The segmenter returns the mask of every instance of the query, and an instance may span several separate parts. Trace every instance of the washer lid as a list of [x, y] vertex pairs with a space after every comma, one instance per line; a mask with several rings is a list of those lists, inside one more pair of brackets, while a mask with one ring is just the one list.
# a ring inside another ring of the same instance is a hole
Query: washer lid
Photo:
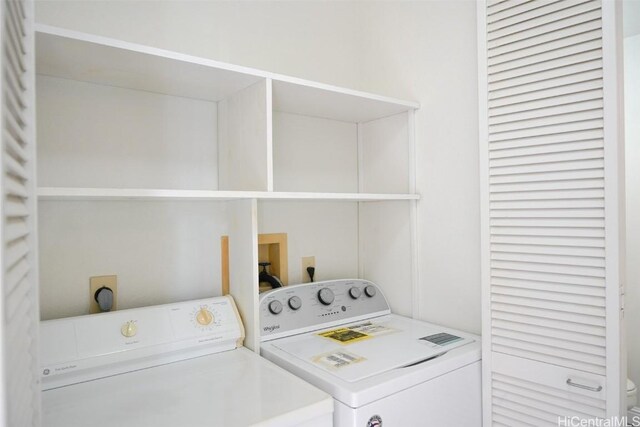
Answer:
[[300, 360], [329, 373], [347, 382], [355, 382], [399, 368], [414, 365], [439, 356], [455, 348], [474, 342], [474, 338], [466, 334], [456, 334], [445, 332], [445, 328], [396, 316], [381, 317], [349, 324], [329, 329], [276, 340], [273, 346]]

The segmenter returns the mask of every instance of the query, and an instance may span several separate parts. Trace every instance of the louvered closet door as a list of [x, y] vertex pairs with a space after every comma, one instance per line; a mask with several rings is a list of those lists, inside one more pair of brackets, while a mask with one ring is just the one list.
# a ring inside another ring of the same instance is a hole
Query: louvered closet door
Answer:
[[622, 414], [622, 371], [619, 257], [619, 184], [618, 153], [620, 125], [617, 121], [616, 16], [614, 3], [595, 0], [527, 1], [490, 1], [479, 6], [480, 122], [482, 182], [484, 425], [511, 426], [558, 426], [559, 417], [604, 418]]
[[1, 175], [0, 190], [2, 195], [0, 236], [2, 244], [1, 257], [0, 327], [2, 333], [0, 339], [0, 394], [0, 424], [15, 427], [40, 425], [39, 392], [37, 361], [37, 338], [39, 315], [38, 309], [35, 206], [34, 175], [35, 146], [34, 129], [34, 48], [32, 23], [33, 3], [21, 0], [0, 0], [0, 41], [2, 45], [2, 53], [0, 61], [2, 71], [0, 112], [2, 127]]

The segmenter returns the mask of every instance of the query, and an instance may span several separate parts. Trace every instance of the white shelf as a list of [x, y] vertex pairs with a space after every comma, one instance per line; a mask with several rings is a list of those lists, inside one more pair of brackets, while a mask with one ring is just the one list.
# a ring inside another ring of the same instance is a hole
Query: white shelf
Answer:
[[419, 108], [419, 103], [391, 98], [300, 79], [282, 76], [273, 76], [273, 110], [278, 111], [347, 122], [358, 123], [366, 122], [390, 116]]
[[44, 75], [98, 84], [213, 101], [218, 101], [265, 78], [267, 73], [242, 67], [155, 48], [44, 25], [36, 24], [36, 73]]
[[418, 103], [396, 99], [291, 77], [123, 41], [40, 24], [36, 24], [36, 74], [92, 83], [218, 102], [262, 80], [271, 79], [273, 83], [273, 110], [356, 123], [369, 121], [420, 108]]
[[364, 201], [418, 200], [420, 196], [416, 194], [334, 193], [284, 192], [238, 191], [179, 190], [155, 189], [132, 189], [98, 188], [44, 187], [39, 187], [38, 196], [40, 200], [48, 201], [93, 200], [187, 200], [229, 200], [248, 199], [271, 200], [283, 200]]

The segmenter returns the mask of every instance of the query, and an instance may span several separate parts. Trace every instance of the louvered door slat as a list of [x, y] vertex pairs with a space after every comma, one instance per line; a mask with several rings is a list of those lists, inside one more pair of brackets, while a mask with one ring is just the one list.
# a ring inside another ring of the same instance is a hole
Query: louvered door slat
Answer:
[[21, 220], [9, 220], [5, 226], [4, 238], [5, 244], [9, 242], [14, 242], [20, 239], [26, 239], [31, 232], [28, 226]]
[[532, 280], [574, 285], [603, 287], [605, 283], [603, 279], [599, 277], [594, 277], [574, 275], [565, 275], [544, 271], [540, 271], [504, 269], [499, 269], [493, 268], [491, 271], [493, 277], [497, 277], [515, 279]]
[[488, 17], [495, 14], [508, 9], [512, 9], [517, 7], [522, 4], [530, 2], [532, 0], [515, 0], [509, 1], [501, 0], [491, 1], [491, 0], [487, 2]]
[[539, 245], [532, 246], [524, 242], [511, 242], [503, 236], [528, 236], [567, 237], [586, 237], [588, 238], [601, 237], [605, 234], [603, 228], [592, 228], [532, 227], [503, 226], [499, 227], [492, 227], [490, 230], [491, 234], [497, 238], [490, 243], [496, 251], [500, 251], [504, 244], [514, 245], [508, 250], [529, 252], [530, 251], [543, 251], [543, 253], [554, 253], [560, 255], [593, 256], [603, 256], [604, 253], [601, 245], [581, 246]]
[[620, 323], [617, 245], [619, 241], [617, 153], [619, 127], [611, 118], [615, 114], [617, 90], [611, 59], [616, 55], [614, 3], [597, 0], [525, 1], [509, 0], [479, 5], [481, 107], [483, 244], [483, 324], [484, 392], [491, 407], [485, 407], [485, 425], [558, 425], [562, 416], [575, 416], [583, 420], [617, 414], [623, 409], [620, 368]]
[[596, 62], [601, 60], [602, 56], [602, 49], [593, 49], [571, 54], [564, 56], [561, 55], [554, 59], [541, 62], [533, 62], [529, 64], [500, 71], [494, 70], [488, 74], [488, 79], [490, 83], [505, 83], [505, 81], [531, 76], [535, 79], [539, 78], [542, 73], [564, 68], [563, 72], [568, 72], [567, 67], [574, 66], [588, 62]]
[[[566, 186], [556, 190], [532, 190], [517, 192], [519, 191], [492, 191], [489, 196], [492, 203], [492, 208], [499, 205], [501, 201], [514, 203], [518, 203], [524, 201], [533, 201], [540, 202], [545, 201], [553, 203], [560, 201], [566, 201], [570, 203], [574, 200], [586, 199], [589, 200], [601, 200], [604, 196], [604, 189], [596, 187], [594, 188], [570, 188], [576, 186], [574, 181], [562, 183]], [[589, 184], [584, 185], [599, 185], [593, 182]], [[539, 187], [530, 187], [533, 188], [541, 188]]]
[[[593, 60], [574, 63], [569, 65], [545, 70], [533, 73], [524, 74], [514, 77], [508, 78], [504, 78], [493, 83], [495, 90], [526, 86], [531, 88], [536, 83], [544, 83], [548, 80], [553, 80], [546, 84], [551, 87], [555, 81], [555, 86], [562, 86], [560, 78], [575, 75], [602, 68], [602, 61], [595, 59]], [[571, 94], [574, 96], [579, 96], [582, 94]], [[532, 92], [533, 90], [523, 91], [521, 92]]]
[[600, 139], [595, 139], [591, 140], [585, 140], [557, 143], [550, 146], [532, 146], [513, 148], [506, 148], [499, 150], [494, 150], [490, 151], [489, 156], [490, 160], [524, 156], [527, 157], [532, 155], [558, 153], [563, 152], [587, 150], [599, 148], [603, 148], [603, 141]]
[[0, 361], [0, 397], [0, 425], [22, 427], [40, 425], [40, 400], [37, 338], [39, 314], [36, 246], [36, 210], [34, 161], [35, 155], [34, 124], [34, 63], [33, 4], [30, 0], [0, 0], [0, 43], [2, 47], [0, 62], [2, 77], [0, 88], [0, 121], [2, 142], [0, 154], [2, 170], [0, 189], [2, 220], [0, 227], [2, 286], [0, 297]]
[[603, 139], [603, 131], [601, 127], [596, 129], [590, 129], [558, 134], [546, 135], [523, 140], [513, 140], [495, 141], [489, 143], [489, 151], [504, 150], [514, 148], [523, 148], [539, 146], [551, 146], [555, 144], [588, 140], [599, 139]]
[[595, 15], [591, 20], [582, 18], [577, 24], [558, 28], [552, 31], [539, 33], [537, 31], [535, 36], [526, 38], [522, 38], [517, 41], [513, 40], [509, 41], [505, 39], [499, 40], [503, 43], [495, 42], [491, 50], [493, 56], [502, 55], [506, 53], [515, 52], [533, 47], [539, 45], [543, 45], [548, 42], [554, 43], [558, 41], [592, 31], [600, 31], [601, 27], [599, 20], [599, 15]]
[[548, 200], [541, 199], [523, 200], [522, 199], [502, 201], [493, 201], [491, 204], [491, 210], [503, 210], [511, 212], [517, 209], [518, 211], [543, 210], [553, 209], [557, 210], [566, 209], [576, 209], [596, 207], [600, 208], [604, 208], [604, 200], [593, 198], [583, 198], [561, 199], [553, 197]]
[[[583, 414], [591, 416], [602, 416], [603, 412], [601, 408], [594, 407], [592, 402], [583, 402], [570, 401], [559, 396], [551, 396], [547, 394], [497, 380], [495, 380], [494, 386], [496, 390], [496, 396], [507, 396], [511, 395], [515, 399], [521, 403], [532, 401], [532, 403], [538, 403], [544, 407], [551, 408], [553, 412], [559, 412], [566, 409], [568, 405], [574, 406]], [[551, 400], [554, 404], [548, 404]]]
[[[604, 340], [597, 344], [592, 344], [583, 342], [567, 340], [563, 338], [555, 331], [548, 331], [543, 334], [537, 334], [535, 329], [520, 328], [524, 330], [518, 330], [518, 328], [513, 328], [507, 321], [504, 329], [494, 325], [492, 329], [492, 333], [494, 337], [507, 339], [522, 342], [533, 347], [545, 347], [552, 349], [557, 349], [556, 356], [565, 357], [568, 351], [576, 353], [577, 360], [582, 360], [589, 363], [598, 363], [604, 361], [605, 353]], [[495, 343], [499, 344], [497, 338]], [[548, 350], [549, 354], [553, 350]]]
[[491, 285], [500, 286], [516, 291], [519, 289], [530, 289], [539, 290], [569, 294], [564, 298], [574, 298], [574, 295], [587, 296], [585, 297], [592, 296], [603, 298], [606, 296], [603, 288], [597, 287], [584, 286], [562, 283], [554, 283], [541, 281], [512, 279], [501, 277], [494, 277], [491, 282]]
[[487, 30], [489, 34], [496, 34], [501, 28], [512, 27], [522, 23], [530, 25], [529, 23], [537, 18], [553, 16], [558, 16], [557, 12], [575, 7], [582, 4], [590, 2], [587, 0], [565, 0], [563, 1], [543, 1], [534, 3], [533, 7], [530, 7], [522, 13], [517, 13], [512, 16], [497, 20], [493, 17], [497, 15], [488, 15], [487, 24]]
[[500, 49], [492, 49], [492, 56], [489, 57], [488, 62], [489, 66], [511, 62], [513, 66], [515, 60], [517, 60], [548, 52], [554, 51], [571, 46], [591, 41], [600, 41], [602, 34], [599, 25], [591, 23], [586, 23], [584, 27], [591, 27], [591, 30], [585, 31], [571, 27], [565, 31], [552, 34], [541, 35], [539, 39], [529, 39], [517, 46], [505, 45]]
[[6, 264], [8, 267], [12, 267], [19, 261], [23, 259], [28, 255], [29, 251], [29, 247], [24, 240], [20, 240], [16, 242], [10, 242], [5, 246], [6, 250]]
[[18, 142], [14, 136], [10, 135], [7, 131], [3, 130], [2, 135], [10, 155], [19, 162], [23, 162], [27, 160], [28, 155], [25, 150], [21, 143]]
[[491, 259], [493, 260], [512, 261], [549, 264], [589, 266], [602, 268], [606, 267], [604, 261], [599, 257], [595, 257], [563, 256], [558, 254], [552, 253], [543, 254], [539, 253], [524, 253], [512, 250], [516, 248], [509, 248], [511, 251], [502, 251], [496, 250], [492, 251]]
[[22, 2], [18, 1], [14, 1], [9, 4], [8, 8], [9, 16], [13, 24], [8, 28], [8, 32], [11, 38], [11, 42], [14, 43], [20, 54], [22, 56], [26, 55], [27, 51], [25, 45], [25, 30], [23, 22], [24, 18], [24, 11]]
[[13, 136], [14, 138], [22, 144], [25, 144], [25, 141], [28, 141], [28, 138], [25, 133], [24, 129], [15, 119], [12, 115], [8, 114], [4, 114], [4, 124], [6, 132]]
[[538, 308], [527, 306], [512, 305], [505, 303], [494, 302], [490, 305], [493, 312], [514, 315], [526, 316], [529, 320], [534, 319], [545, 319], [549, 321], [555, 321], [559, 323], [573, 323], [583, 325], [587, 325], [595, 327], [604, 327], [604, 320], [600, 317], [575, 313], [552, 310], [544, 308]]
[[550, 12], [546, 14], [539, 14], [534, 17], [532, 13], [525, 19], [521, 16], [519, 20], [503, 21], [502, 24], [494, 24], [492, 28], [486, 27], [487, 32], [486, 37], [488, 41], [492, 41], [507, 36], [518, 34], [526, 35], [528, 30], [533, 30], [532, 34], [541, 33], [545, 30], [542, 26], [552, 23], [569, 19], [578, 15], [583, 15], [591, 11], [598, 11], [601, 7], [601, 1], [582, 1], [572, 2], [573, 4], [563, 0], [555, 12], [555, 13], [548, 9], [543, 10], [542, 12]]
[[494, 311], [492, 314], [492, 319], [496, 319], [509, 321], [513, 325], [519, 324], [528, 326], [533, 324], [541, 327], [565, 331], [575, 332], [592, 336], [595, 338], [600, 337], [604, 338], [605, 334], [605, 328], [597, 325], [590, 325], [585, 323], [569, 322], [563, 320], [559, 320], [547, 317], [541, 317], [524, 313], [514, 313], [502, 311]]
[[[523, 254], [554, 255], [558, 257], [571, 257], [576, 258], [583, 257], [596, 262], [595, 259], [604, 257], [604, 251], [602, 248], [582, 247], [564, 247], [549, 245], [550, 246], [540, 245], [532, 245], [513, 243], [506, 243], [491, 243], [492, 254], [498, 255], [503, 253], [507, 253], [516, 255]], [[520, 229], [524, 231], [517, 231], [509, 229], [507, 231], [497, 230], [494, 234], [505, 235], [523, 235], [527, 236], [532, 234], [530, 229]], [[569, 234], [564, 230], [555, 233]], [[553, 235], [552, 232], [545, 231], [546, 235]], [[594, 265], [590, 261], [589, 265]]]
[[489, 10], [487, 16], [487, 22], [492, 23], [503, 20], [535, 10], [554, 3], [558, 3], [559, 0], [540, 2], [532, 1], [527, 1], [519, 2], [519, 4], [514, 5], [512, 1], [506, 4], [510, 7], [506, 7], [500, 10]]
[[[566, 151], [551, 150], [546, 152], [539, 148], [536, 152], [529, 151], [529, 154], [522, 154], [504, 157], [490, 160], [490, 167], [517, 166], [546, 163], [550, 163], [586, 159], [600, 159], [603, 155], [603, 148], [594, 148], [584, 147], [588, 144], [574, 144], [578, 146], [565, 146]], [[554, 119], [559, 122], [563, 119], [569, 119], [570, 114], [565, 114]], [[601, 110], [597, 114], [602, 115]]]
[[9, 320], [14, 319], [17, 314], [21, 313], [26, 308], [20, 305], [32, 298], [30, 294], [31, 290], [31, 283], [27, 280], [23, 279], [7, 297], [6, 308], [6, 318]]
[[535, 39], [548, 34], [553, 33], [566, 28], [573, 28], [585, 23], [600, 19], [601, 13], [600, 9], [593, 10], [573, 15], [560, 20], [551, 20], [533, 28], [527, 30], [523, 30], [500, 37], [489, 40], [487, 44], [490, 49], [497, 49], [504, 45], [517, 46], [519, 42], [533, 38]]
[[[495, 318], [492, 318], [492, 326], [495, 328], [507, 331], [514, 331], [519, 332], [522, 334], [529, 334], [543, 336], [547, 336], [549, 328], [544, 326], [532, 325], [528, 323], [517, 322]], [[553, 336], [563, 340], [581, 344], [589, 344], [602, 347], [604, 350], [606, 343], [604, 336], [595, 336], [590, 333], [584, 333], [566, 330], [567, 329], [552, 329]], [[534, 319], [527, 318], [527, 322], [529, 322]]]
[[532, 417], [525, 414], [519, 413], [508, 408], [506, 408], [499, 404], [494, 404], [493, 409], [493, 413], [495, 414], [495, 418], [503, 423], [498, 424], [494, 423], [493, 425], [504, 425], [508, 427], [544, 427], [543, 421], [537, 418]]
[[519, 69], [516, 74], [521, 75], [539, 71], [548, 70], [564, 62], [575, 63], [573, 56], [602, 48], [601, 39], [595, 39], [582, 42], [553, 50], [547, 51], [510, 61], [495, 64], [488, 67], [489, 74], [505, 73], [508, 71]]

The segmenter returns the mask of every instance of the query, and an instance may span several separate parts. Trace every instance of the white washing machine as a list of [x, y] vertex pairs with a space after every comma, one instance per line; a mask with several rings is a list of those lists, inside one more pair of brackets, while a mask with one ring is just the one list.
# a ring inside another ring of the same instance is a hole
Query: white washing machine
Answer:
[[261, 355], [332, 395], [335, 399], [334, 425], [338, 427], [477, 426], [481, 426], [481, 348], [478, 336], [392, 314], [387, 301], [379, 288], [373, 283], [362, 280], [334, 280], [280, 288], [261, 295], [260, 304], [261, 336]]
[[241, 346], [245, 334], [235, 306], [230, 296], [41, 322], [42, 407], [44, 427], [178, 427], [289, 426], [326, 427], [332, 425], [333, 401], [330, 396]]

